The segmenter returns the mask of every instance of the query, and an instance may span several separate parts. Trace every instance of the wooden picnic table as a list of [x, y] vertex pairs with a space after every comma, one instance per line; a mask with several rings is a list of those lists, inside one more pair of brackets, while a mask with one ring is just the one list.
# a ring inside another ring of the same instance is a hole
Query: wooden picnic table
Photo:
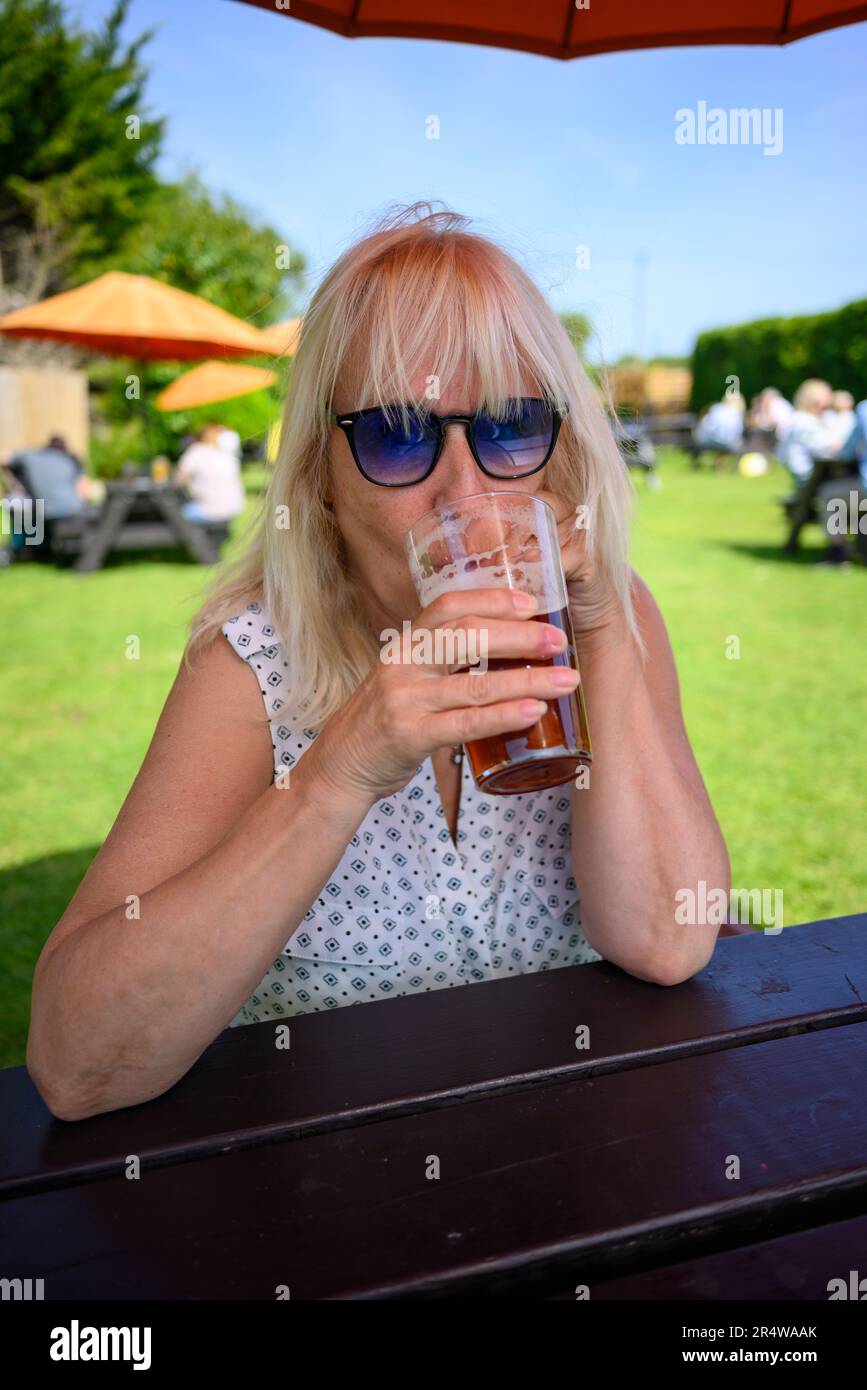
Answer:
[[[582, 1285], [596, 1299], [828, 1300], [828, 1281], [863, 1267], [867, 1225], [867, 913], [719, 940], [711, 964], [676, 988], [644, 983], [605, 961], [225, 1030], [170, 1092], [146, 1104], [68, 1124], [52, 1118], [23, 1067], [0, 1072], [4, 1124], [0, 1164], [0, 1231], [6, 1276], [44, 1278], [44, 1299], [274, 1300], [279, 1286], [293, 1299], [467, 1297], [573, 1300]], [[126, 1177], [132, 1155], [141, 1161], [140, 1179]]]
[[187, 497], [183, 488], [171, 483], [157, 483], [145, 474], [106, 483], [106, 498], [101, 508], [54, 523], [51, 545], [54, 555], [76, 554], [73, 570], [82, 574], [99, 570], [112, 552], [176, 547], [186, 551], [200, 564], [214, 564], [220, 559], [219, 546], [228, 534], [228, 523], [194, 523], [183, 515], [182, 506]]

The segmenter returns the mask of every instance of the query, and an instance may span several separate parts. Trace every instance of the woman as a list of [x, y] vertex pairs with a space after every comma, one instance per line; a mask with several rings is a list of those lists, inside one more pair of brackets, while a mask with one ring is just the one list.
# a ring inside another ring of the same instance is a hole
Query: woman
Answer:
[[[71, 1120], [146, 1100], [170, 1089], [225, 1026], [605, 958], [641, 979], [667, 985], [687, 979], [709, 962], [719, 927], [676, 925], [675, 894], [700, 882], [729, 891], [728, 855], [684, 730], [672, 652], [656, 602], [626, 561], [629, 483], [601, 408], [558, 318], [525, 272], [493, 242], [465, 231], [464, 218], [421, 204], [392, 216], [343, 255], [324, 278], [305, 316], [281, 436], [280, 456], [245, 555], [223, 574], [200, 613], [148, 753], [112, 831], [42, 952], [36, 971], [28, 1067], [54, 1114]], [[419, 613], [403, 549], [406, 530], [425, 512], [449, 499], [504, 487], [541, 495], [555, 507], [593, 739], [592, 787], [506, 797], [483, 796], [452, 751], [467, 740], [531, 725], [543, 700], [557, 694], [549, 630], [500, 589], [448, 595]], [[472, 675], [380, 661], [380, 635], [404, 621], [486, 633], [489, 656], [533, 657], [544, 665]], [[535, 449], [515, 455], [510, 476], [492, 478], [478, 466], [472, 439], [501, 428], [505, 401], [534, 412]], [[427, 411], [474, 416], [474, 437], [460, 421], [445, 426], [440, 457]], [[396, 435], [374, 408], [405, 403]], [[554, 406], [563, 418], [555, 441]]]

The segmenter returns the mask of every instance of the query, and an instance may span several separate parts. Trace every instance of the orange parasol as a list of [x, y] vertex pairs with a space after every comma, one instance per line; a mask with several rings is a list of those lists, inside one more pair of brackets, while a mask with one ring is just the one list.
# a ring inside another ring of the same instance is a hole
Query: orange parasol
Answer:
[[[403, 37], [455, 41], [528, 51], [561, 59], [618, 50], [706, 44], [749, 44], [782, 45], [823, 30], [867, 19], [867, 4], [843, 0], [702, 0], [660, 0], [641, 4], [620, 0], [594, 0], [578, 7], [575, 0], [475, 0], [441, 0], [434, 6], [427, 0], [363, 0], [350, 6], [346, 0], [292, 0], [291, 6], [278, 4], [276, 12], [324, 27], [346, 37]], [[275, 12], [275, 0], [243, 0], [260, 8]]]
[[271, 355], [282, 356], [292, 356], [296, 352], [300, 334], [301, 320], [297, 318], [262, 327], [260, 331], [260, 340], [263, 346], [259, 349]]
[[109, 272], [84, 285], [13, 312], [0, 319], [0, 332], [13, 337], [54, 339], [110, 355], [127, 356], [142, 360], [191, 360], [208, 356], [240, 356], [261, 355], [264, 349], [259, 331], [222, 309], [197, 296], [145, 276], [118, 272]]
[[269, 369], [211, 360], [201, 364], [182, 374], [155, 399], [155, 406], [163, 412], [189, 409], [242, 396], [274, 384], [277, 380], [277, 374]]

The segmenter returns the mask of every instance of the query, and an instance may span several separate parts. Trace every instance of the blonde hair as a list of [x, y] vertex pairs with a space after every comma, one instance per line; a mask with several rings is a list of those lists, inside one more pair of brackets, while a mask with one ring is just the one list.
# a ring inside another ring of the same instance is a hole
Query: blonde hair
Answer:
[[250, 602], [262, 601], [285, 648], [292, 689], [305, 712], [306, 726], [318, 730], [345, 702], [378, 661], [381, 650], [363, 612], [347, 570], [341, 533], [324, 497], [329, 477], [329, 414], [336, 385], [351, 387], [354, 408], [408, 401], [428, 409], [409, 383], [434, 362], [439, 380], [450, 383], [463, 360], [465, 385], [474, 374], [480, 391], [476, 407], [501, 412], [506, 399], [523, 394], [522, 378], [528, 373], [555, 405], [568, 409], [553, 456], [546, 467], [545, 488], [586, 509], [588, 554], [614, 586], [639, 650], [644, 650], [632, 609], [628, 546], [633, 487], [602, 405], [557, 314], [523, 268], [494, 241], [466, 230], [467, 218], [424, 202], [390, 212], [336, 260], [319, 285], [303, 317], [281, 429], [277, 460], [241, 556], [218, 572], [212, 592], [191, 621], [186, 659]]
[[808, 379], [801, 383], [795, 394], [793, 402], [794, 408], [799, 411], [808, 412], [817, 407], [826, 408], [831, 405], [832, 389], [829, 383], [820, 379]]

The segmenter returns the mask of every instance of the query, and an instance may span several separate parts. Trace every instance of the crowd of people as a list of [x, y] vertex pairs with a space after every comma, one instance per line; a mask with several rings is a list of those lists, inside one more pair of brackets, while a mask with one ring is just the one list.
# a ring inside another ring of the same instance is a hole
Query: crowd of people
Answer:
[[750, 429], [773, 435], [774, 451], [799, 483], [811, 475], [816, 458], [836, 456], [860, 461], [863, 456], [856, 447], [860, 443], [859, 414], [867, 410], [867, 400], [856, 409], [854, 398], [849, 391], [832, 389], [828, 383], [818, 379], [808, 379], [801, 384], [790, 403], [775, 386], [766, 388], [754, 397], [748, 410], [743, 396], [737, 391], [728, 392], [708, 409], [696, 426], [695, 441], [698, 446], [718, 453], [738, 454], [745, 445]]
[[697, 447], [721, 454], [739, 455], [747, 447], [751, 432], [760, 432], [770, 440], [771, 449], [791, 474], [797, 488], [802, 489], [812, 477], [818, 464], [833, 464], [833, 475], [822, 481], [816, 491], [816, 502], [829, 544], [829, 563], [842, 564], [848, 561], [847, 533], [839, 525], [841, 500], [848, 507], [853, 496], [859, 501], [867, 497], [867, 398], [857, 403], [848, 390], [834, 390], [828, 382], [812, 377], [802, 382], [790, 403], [776, 387], [767, 387], [753, 398], [748, 411], [743, 395], [731, 390], [709, 408], [697, 424], [694, 437]]
[[[25, 507], [41, 500], [41, 516], [50, 533], [52, 524], [93, 510], [99, 499], [98, 491], [64, 438], [55, 434], [42, 446], [0, 456], [0, 474], [12, 506]], [[241, 440], [237, 432], [215, 422], [207, 422], [196, 435], [186, 436], [172, 480], [189, 494], [181, 509], [187, 520], [197, 524], [232, 521], [244, 509], [245, 499], [241, 470]], [[32, 539], [25, 527], [12, 525], [9, 548], [3, 553], [6, 563], [21, 557]], [[172, 475], [166, 459], [166, 479]], [[38, 548], [48, 549], [44, 540]]]

